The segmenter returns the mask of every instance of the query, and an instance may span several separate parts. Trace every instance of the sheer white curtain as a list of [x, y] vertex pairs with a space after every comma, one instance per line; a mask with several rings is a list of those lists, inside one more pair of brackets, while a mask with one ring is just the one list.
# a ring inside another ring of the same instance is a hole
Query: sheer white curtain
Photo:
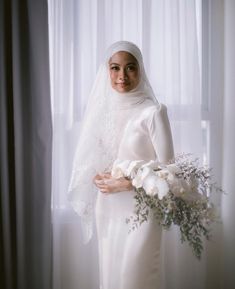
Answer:
[[233, 28], [235, 24], [235, 2], [231, 0], [225, 0], [224, 11], [224, 26], [225, 30], [224, 37], [224, 49], [225, 53], [224, 74], [224, 114], [223, 112], [224, 120], [223, 143], [223, 153], [224, 157], [223, 162], [223, 184], [224, 188], [228, 194], [223, 196], [222, 204], [223, 220], [224, 220], [223, 235], [223, 288], [229, 289], [234, 287], [235, 281], [234, 269], [235, 265], [235, 253], [234, 249], [235, 239], [235, 225], [234, 227], [235, 213], [234, 209], [235, 201], [235, 189], [234, 182], [235, 160], [234, 150], [235, 144], [235, 129], [234, 131], [235, 116], [234, 112], [235, 102], [234, 94], [235, 88], [235, 45], [234, 32]]
[[[68, 205], [66, 197], [73, 159], [81, 121], [89, 92], [104, 51], [112, 42], [120, 40], [127, 40], [135, 42], [142, 50], [147, 73], [150, 81], [159, 100], [168, 106], [176, 152], [190, 152], [202, 157], [200, 82], [200, 0], [181, 0], [177, 1], [163, 0], [64, 0], [49, 0], [50, 51], [51, 81], [54, 134], [53, 159], [53, 197], [52, 204], [54, 241], [53, 239], [54, 289], [93, 289], [98, 288], [98, 263], [96, 243], [95, 238], [88, 246], [83, 246], [81, 240], [79, 218]], [[206, 288], [205, 279], [205, 257], [199, 262], [193, 257], [189, 248], [185, 245], [181, 245], [178, 230], [173, 229], [163, 235], [163, 260], [165, 276], [164, 288], [171, 289], [201, 289]]]

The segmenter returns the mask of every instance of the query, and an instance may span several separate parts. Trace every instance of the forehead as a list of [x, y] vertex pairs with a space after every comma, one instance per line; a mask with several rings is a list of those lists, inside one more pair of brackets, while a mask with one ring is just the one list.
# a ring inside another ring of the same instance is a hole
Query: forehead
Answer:
[[126, 63], [134, 63], [138, 64], [138, 62], [136, 58], [130, 53], [125, 51], [119, 51], [112, 55], [109, 61], [109, 63], [125, 64]]

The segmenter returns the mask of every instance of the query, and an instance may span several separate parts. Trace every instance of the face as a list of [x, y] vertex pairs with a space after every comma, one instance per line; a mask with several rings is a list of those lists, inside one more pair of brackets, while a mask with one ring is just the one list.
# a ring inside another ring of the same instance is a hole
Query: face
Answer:
[[120, 93], [123, 93], [128, 92], [137, 87], [138, 84], [140, 79], [140, 74], [139, 67], [138, 63], [136, 59], [133, 55], [129, 53], [124, 51], [121, 51], [116, 53], [110, 58], [109, 65], [109, 69], [111, 84], [113, 88], [114, 89]]

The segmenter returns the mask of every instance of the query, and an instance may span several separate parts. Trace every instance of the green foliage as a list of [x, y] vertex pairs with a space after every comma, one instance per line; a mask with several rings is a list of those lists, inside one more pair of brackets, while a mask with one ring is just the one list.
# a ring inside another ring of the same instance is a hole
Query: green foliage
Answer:
[[[127, 219], [127, 223], [130, 224], [130, 231], [137, 229], [138, 227], [149, 219], [150, 215], [157, 219], [159, 224], [165, 229], [168, 230], [173, 225], [178, 226], [181, 236], [181, 243], [186, 242], [190, 245], [195, 256], [200, 260], [203, 249], [203, 238], [209, 240], [211, 236], [210, 233], [210, 225], [215, 219], [214, 209], [208, 197], [190, 200], [186, 198], [174, 195], [171, 191], [164, 197], [160, 200], [157, 195], [153, 196], [150, 196], [146, 194], [143, 188], [135, 189], [135, 212]], [[183, 155], [176, 158], [175, 163], [181, 170], [181, 173], [177, 175], [177, 178], [182, 178], [188, 181], [193, 179], [197, 186], [197, 191], [203, 196], [214, 190], [223, 192], [215, 183], [212, 183], [212, 178], [210, 174], [211, 170], [204, 167], [199, 167], [198, 160], [190, 161], [187, 156]]]

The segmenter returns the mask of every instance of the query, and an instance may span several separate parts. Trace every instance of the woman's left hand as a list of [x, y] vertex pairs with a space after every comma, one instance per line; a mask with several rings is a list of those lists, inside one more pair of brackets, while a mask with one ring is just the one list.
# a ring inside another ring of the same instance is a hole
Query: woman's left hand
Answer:
[[123, 177], [118, 179], [113, 178], [110, 173], [107, 173], [103, 174], [98, 174], [94, 177], [93, 181], [96, 186], [98, 187], [101, 192], [106, 193], [111, 193], [115, 192], [128, 191], [133, 189], [133, 187], [131, 181]]

